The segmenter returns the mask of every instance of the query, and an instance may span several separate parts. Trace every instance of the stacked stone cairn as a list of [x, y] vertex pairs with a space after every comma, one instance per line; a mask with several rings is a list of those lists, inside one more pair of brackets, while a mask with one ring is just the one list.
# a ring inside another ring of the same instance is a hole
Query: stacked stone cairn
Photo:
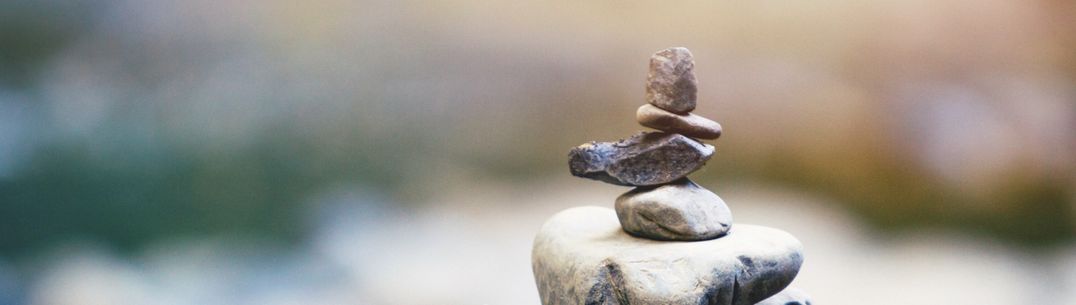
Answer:
[[685, 48], [671, 48], [657, 52], [651, 57], [646, 86], [646, 104], [637, 109], [636, 120], [642, 125], [660, 131], [646, 131], [616, 142], [590, 142], [571, 149], [569, 167], [572, 175], [634, 188], [615, 199], [615, 211], [601, 207], [577, 207], [560, 212], [545, 223], [534, 242], [532, 265], [543, 305], [569, 305], [726, 304], [810, 305], [805, 293], [793, 288], [785, 289], [795, 277], [802, 263], [802, 245], [788, 233], [767, 227], [738, 224], [733, 227], [731, 210], [720, 197], [690, 180], [687, 175], [701, 168], [715, 152], [714, 146], [703, 143], [698, 139], [715, 140], [722, 134], [722, 126], [716, 122], [692, 113], [696, 107], [697, 85], [692, 54]]

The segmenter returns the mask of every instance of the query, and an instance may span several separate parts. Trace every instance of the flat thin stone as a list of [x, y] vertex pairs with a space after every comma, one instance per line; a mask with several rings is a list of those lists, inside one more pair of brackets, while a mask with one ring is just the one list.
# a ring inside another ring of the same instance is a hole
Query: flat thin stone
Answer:
[[802, 244], [784, 231], [758, 226], [737, 224], [723, 237], [706, 241], [688, 242], [663, 242], [633, 237], [622, 230], [613, 209], [598, 207], [578, 207], [559, 212], [544, 224], [535, 240], [532, 253], [532, 266], [542, 302], [546, 305], [632, 304], [752, 305], [782, 291], [794, 278], [802, 265]]
[[692, 55], [688, 49], [681, 47], [676, 47], [660, 51], [651, 56], [646, 88], [646, 98], [648, 103], [669, 111], [682, 114], [688, 113], [695, 109], [697, 93], [697, 81], [693, 72], [695, 63]]
[[652, 128], [672, 133], [677, 133], [696, 138], [707, 139], [717, 139], [722, 134], [722, 128], [720, 124], [707, 118], [690, 113], [682, 115], [670, 112], [649, 104], [645, 104], [638, 108], [636, 115], [636, 119], [641, 125]]
[[758, 303], [755, 305], [811, 305], [810, 297], [800, 289], [790, 287], [783, 290], [777, 294]]
[[687, 178], [683, 178], [672, 183], [654, 187], [638, 187], [618, 197], [615, 204], [616, 213], [624, 231], [634, 236], [658, 240], [696, 241], [713, 239], [725, 235], [732, 225], [732, 213], [723, 200], [711, 191], [699, 186]]
[[634, 186], [656, 185], [675, 181], [702, 167], [714, 152], [714, 147], [678, 134], [658, 132], [641, 132], [631, 137], [617, 142], [590, 142], [572, 149], [569, 154], [569, 167], [572, 175], [601, 181], [617, 185]]

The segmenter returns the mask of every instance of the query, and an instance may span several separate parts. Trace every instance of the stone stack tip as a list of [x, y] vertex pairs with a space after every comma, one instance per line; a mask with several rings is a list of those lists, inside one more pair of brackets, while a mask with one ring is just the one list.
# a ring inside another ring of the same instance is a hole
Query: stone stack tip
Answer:
[[694, 110], [696, 106], [697, 90], [697, 81], [694, 74], [694, 57], [687, 48], [679, 47], [674, 47], [657, 52], [651, 56], [650, 61], [646, 87], [646, 98], [648, 103], [674, 113], [685, 114]]

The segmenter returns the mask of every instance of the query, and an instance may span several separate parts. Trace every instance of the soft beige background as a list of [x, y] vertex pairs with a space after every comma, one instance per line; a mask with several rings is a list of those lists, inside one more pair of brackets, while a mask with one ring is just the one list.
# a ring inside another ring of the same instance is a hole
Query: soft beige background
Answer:
[[529, 267], [530, 241], [542, 221], [563, 208], [580, 205], [608, 206], [625, 188], [568, 177], [566, 150], [588, 140], [615, 140], [642, 129], [632, 119], [641, 102], [648, 55], [663, 48], [684, 45], [695, 53], [700, 90], [697, 113], [722, 123], [725, 129], [712, 162], [692, 177], [727, 200], [738, 222], [775, 226], [798, 236], [806, 245], [806, 265], [795, 283], [815, 296], [818, 304], [1074, 304], [1076, 296], [1076, 3], [1052, 0], [845, 1], [521, 1], [490, 3], [454, 1], [44, 1], [0, 3], [0, 304], [538, 304]]

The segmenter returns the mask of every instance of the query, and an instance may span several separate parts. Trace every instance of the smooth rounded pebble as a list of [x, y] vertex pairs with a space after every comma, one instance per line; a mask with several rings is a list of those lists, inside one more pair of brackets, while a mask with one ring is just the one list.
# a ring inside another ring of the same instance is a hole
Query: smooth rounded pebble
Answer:
[[722, 128], [720, 124], [704, 117], [689, 113], [684, 115], [676, 114], [648, 104], [645, 104], [638, 108], [636, 115], [636, 119], [641, 125], [667, 132], [681, 134], [691, 137], [705, 139], [717, 139], [722, 134]]
[[732, 215], [729, 208], [722, 199], [712, 192], [698, 185], [686, 177], [675, 182], [655, 187], [638, 187], [618, 197], [615, 203], [615, 209], [623, 230], [634, 236], [658, 240], [698, 241], [716, 238], [724, 235], [732, 225]]
[[532, 250], [532, 266], [542, 302], [546, 305], [618, 304], [623, 305], [671, 304], [714, 305], [752, 305], [782, 291], [797, 275], [803, 260], [801, 243], [788, 233], [767, 227], [737, 224], [723, 237], [706, 241], [684, 242], [664, 242], [633, 237], [623, 231], [613, 209], [598, 207], [579, 207], [562, 211], [547, 221], [537, 235]]
[[755, 305], [812, 305], [810, 298], [806, 293], [799, 289], [790, 287], [783, 290], [777, 294], [758, 303]]
[[697, 88], [697, 81], [694, 74], [694, 68], [695, 64], [692, 55], [688, 49], [681, 47], [676, 47], [660, 51], [652, 55], [650, 59], [646, 88], [646, 98], [648, 103], [666, 110], [683, 114], [689, 113], [696, 108]]

